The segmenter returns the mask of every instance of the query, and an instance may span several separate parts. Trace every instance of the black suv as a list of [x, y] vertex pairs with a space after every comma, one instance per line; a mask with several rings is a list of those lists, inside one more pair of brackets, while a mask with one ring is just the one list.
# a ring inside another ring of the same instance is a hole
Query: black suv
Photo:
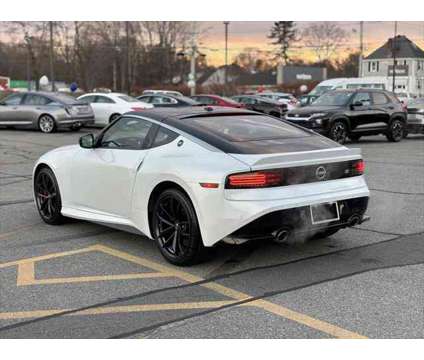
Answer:
[[286, 114], [285, 119], [291, 122], [318, 132], [326, 136], [339, 143], [343, 144], [348, 136], [353, 141], [359, 140], [361, 136], [382, 134], [386, 135], [387, 139], [394, 142], [401, 141], [407, 124], [407, 113], [398, 99], [392, 94], [384, 90], [370, 89], [358, 89], [354, 90], [337, 90], [328, 92], [319, 97], [312, 105], [292, 110]]

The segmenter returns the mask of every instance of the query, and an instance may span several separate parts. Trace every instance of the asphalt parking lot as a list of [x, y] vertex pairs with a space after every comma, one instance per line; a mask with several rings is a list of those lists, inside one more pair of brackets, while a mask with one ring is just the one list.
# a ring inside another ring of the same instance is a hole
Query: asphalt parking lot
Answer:
[[205, 263], [187, 268], [179, 268], [168, 264], [160, 255], [153, 242], [145, 238], [85, 222], [73, 221], [58, 227], [48, 226], [41, 221], [32, 200], [31, 173], [34, 162], [43, 153], [58, 146], [77, 143], [78, 137], [93, 130], [84, 129], [78, 133], [65, 131], [49, 135], [33, 131], [0, 129], [0, 338], [101, 338], [105, 337], [172, 338], [423, 338], [424, 331], [424, 136], [411, 136], [400, 143], [389, 143], [384, 136], [370, 137], [348, 146], [361, 147], [367, 167], [367, 181], [372, 193], [368, 213], [372, 220], [352, 229], [344, 230], [329, 238], [295, 245], [279, 245], [268, 242], [247, 243], [241, 246], [221, 245], [212, 250], [213, 256]]

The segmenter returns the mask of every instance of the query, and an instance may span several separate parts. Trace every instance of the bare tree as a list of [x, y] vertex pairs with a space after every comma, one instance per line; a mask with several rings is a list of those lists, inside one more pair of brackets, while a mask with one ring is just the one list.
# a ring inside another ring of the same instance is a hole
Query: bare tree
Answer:
[[302, 33], [302, 37], [305, 45], [310, 48], [315, 54], [319, 62], [330, 59], [347, 40], [348, 38], [348, 33], [334, 22], [322, 22], [318, 23], [313, 23], [306, 27]]

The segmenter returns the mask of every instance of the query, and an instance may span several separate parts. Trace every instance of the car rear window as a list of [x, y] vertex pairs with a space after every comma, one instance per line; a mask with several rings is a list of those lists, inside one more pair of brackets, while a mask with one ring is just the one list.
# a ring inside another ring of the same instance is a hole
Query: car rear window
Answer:
[[195, 118], [191, 118], [189, 122], [193, 122], [195, 126], [205, 131], [221, 137], [230, 142], [241, 142], [261, 140], [284, 139], [298, 138], [303, 137], [310, 136], [307, 132], [294, 126], [268, 116], [256, 115], [239, 115], [235, 116], [212, 116]]
[[71, 105], [79, 103], [80, 101], [69, 95], [64, 94], [56, 93], [53, 97], [58, 100], [62, 103], [67, 105]]

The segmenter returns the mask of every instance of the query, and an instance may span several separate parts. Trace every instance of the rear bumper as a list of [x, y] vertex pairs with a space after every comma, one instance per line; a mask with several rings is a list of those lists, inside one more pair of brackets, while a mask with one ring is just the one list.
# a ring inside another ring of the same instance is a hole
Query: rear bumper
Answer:
[[85, 126], [94, 124], [94, 116], [89, 116], [85, 117], [79, 117], [63, 119], [58, 119], [56, 124], [60, 127], [69, 127], [77, 125]]
[[[274, 213], [280, 213], [287, 210], [288, 218], [302, 208], [308, 208], [312, 205], [342, 201], [369, 197], [369, 191], [363, 175], [349, 178], [320, 182], [263, 189], [229, 190], [222, 189], [208, 190], [199, 187], [195, 187], [197, 194], [193, 197], [197, 200], [195, 204], [203, 240], [205, 246], [211, 246], [241, 229], [256, 220]], [[281, 226], [281, 219], [275, 223]], [[363, 213], [366, 209], [366, 205], [363, 205]]]
[[277, 233], [283, 229], [295, 235], [304, 235], [308, 237], [325, 230], [330, 229], [340, 229], [356, 225], [368, 219], [365, 215], [368, 204], [368, 197], [357, 198], [337, 201], [339, 207], [340, 215], [340, 219], [335, 221], [317, 225], [312, 223], [312, 220], [309, 206], [305, 206], [301, 207], [277, 211], [264, 215], [239, 229], [230, 235], [228, 238], [249, 240], [275, 237]]
[[424, 133], [424, 114], [408, 114], [408, 116], [407, 129], [409, 133], [417, 133], [419, 134]]

